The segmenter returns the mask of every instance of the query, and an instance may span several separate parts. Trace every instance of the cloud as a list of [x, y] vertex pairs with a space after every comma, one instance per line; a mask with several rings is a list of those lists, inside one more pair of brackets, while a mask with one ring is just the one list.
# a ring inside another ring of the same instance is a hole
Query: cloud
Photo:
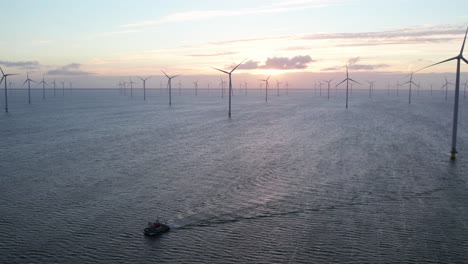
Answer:
[[[302, 36], [302, 40], [340, 40], [344, 42], [343, 44], [339, 44], [335, 46], [368, 46], [387, 45], [410, 44], [433, 43], [445, 42], [459, 39], [461, 34], [465, 32], [464, 26], [458, 25], [443, 25], [441, 26], [423, 27], [403, 28], [394, 30], [367, 32], [335, 33], [323, 33], [309, 34]], [[353, 41], [350, 43], [346, 41]]]
[[87, 75], [91, 75], [95, 73], [87, 72], [79, 70], [81, 66], [81, 64], [76, 63], [72, 63], [61, 67], [57, 69], [51, 70], [46, 73], [49, 75], [67, 75], [72, 76]]
[[[246, 70], [261, 69], [289, 70], [303, 69], [307, 68], [310, 63], [314, 61], [308, 54], [304, 56], [296, 56], [291, 58], [283, 57], [276, 57], [268, 58], [263, 65], [260, 65], [260, 62], [250, 60], [240, 65], [238, 69]], [[232, 64], [230, 68], [234, 67], [236, 66]]]
[[193, 21], [239, 16], [253, 15], [265, 13], [280, 13], [325, 7], [325, 6], [336, 5], [329, 2], [326, 4], [313, 0], [304, 0], [302, 1], [284, 1], [266, 6], [260, 6], [252, 8], [245, 8], [234, 10], [199, 10], [175, 13], [164, 16], [158, 19], [152, 20], [140, 21], [120, 26], [126, 28], [148, 26], [169, 23]]
[[356, 64], [348, 67], [349, 69], [356, 70], [366, 70], [368, 71], [375, 70], [388, 67], [390, 66], [387, 64]]
[[15, 61], [17, 62], [9, 61], [0, 61], [0, 65], [6, 66], [7, 67], [11, 67], [28, 70], [32, 70], [37, 69], [41, 67], [40, 63], [37, 61]]
[[221, 53], [202, 54], [191, 54], [187, 56], [196, 57], [214, 57], [218, 56], [233, 55], [238, 54], [238, 52], [223, 52]]
[[360, 57], [353, 57], [355, 58], [350, 58], [348, 61], [348, 65], [350, 66], [356, 64], [360, 59]]

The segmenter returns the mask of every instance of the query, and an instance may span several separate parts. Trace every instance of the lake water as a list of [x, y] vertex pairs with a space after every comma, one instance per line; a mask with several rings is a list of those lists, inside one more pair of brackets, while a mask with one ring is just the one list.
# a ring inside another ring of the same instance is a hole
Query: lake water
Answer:
[[[148, 91], [147, 101], [143, 102], [141, 90], [134, 90], [134, 97], [119, 95], [118, 91], [96, 90], [58, 91], [54, 98], [51, 90], [43, 101], [41, 91], [34, 90], [31, 105], [27, 105], [27, 93], [23, 90], [13, 91], [10, 97], [10, 114], [0, 113], [0, 263], [468, 263], [468, 100], [461, 99], [457, 162], [449, 161], [453, 106], [453, 93], [446, 102], [442, 91], [414, 93], [412, 104], [408, 106], [406, 90], [397, 97], [394, 92], [378, 91], [369, 99], [367, 91], [353, 91], [349, 109], [344, 108], [344, 92], [332, 93], [330, 100], [311, 91], [282, 91], [279, 97], [273, 89], [266, 104], [262, 91], [249, 91], [247, 97], [236, 89], [231, 119], [227, 119], [227, 98], [222, 99], [219, 91], [200, 90], [196, 98], [192, 91], [174, 92], [172, 108], [168, 106], [167, 94], [154, 90]], [[147, 222], [158, 217], [166, 220], [173, 230], [157, 238], [144, 237], [142, 231]], [[5, 107], [1, 96], [0, 107]]]

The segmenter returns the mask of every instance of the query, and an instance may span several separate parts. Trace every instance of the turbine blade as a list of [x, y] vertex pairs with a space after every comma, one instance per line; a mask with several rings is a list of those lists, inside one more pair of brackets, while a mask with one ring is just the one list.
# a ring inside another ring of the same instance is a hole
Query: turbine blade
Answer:
[[171, 79], [174, 78], [181, 76], [182, 75], [174, 75], [176, 76], [172, 76]]
[[425, 67], [413, 72], [413, 74], [415, 73], [423, 70], [434, 66], [440, 64], [456, 59], [458, 59], [458, 55], [457, 57], [455, 57], [441, 61], [437, 63], [435, 63], [431, 65]]
[[460, 51], [460, 55], [458, 56], [462, 56], [463, 54], [465, 44], [468, 32], [468, 26], [465, 34], [465, 37]]
[[4, 78], [5, 78], [3, 75], [0, 81], [0, 85], [2, 83]]
[[268, 81], [270, 79], [271, 75], [265, 80]]
[[356, 83], [360, 85], [362, 85], [362, 84], [354, 80], [349, 78], [349, 80]]
[[167, 78], [171, 78], [162, 70], [161, 70]]
[[144, 79], [139, 76], [136, 77], [140, 79], [143, 81]]
[[229, 72], [216, 68], [212, 67], [211, 68], [222, 72], [227, 74], [231, 74]]
[[230, 72], [231, 73], [235, 71], [241, 64], [245, 62], [246, 59], [243, 60], [243, 61], [233, 68]]
[[463, 57], [461, 57], [462, 60], [467, 64], [468, 64], [468, 60], [467, 60]]
[[400, 85], [404, 85], [411, 82], [409, 81], [406, 82]]
[[344, 79], [344, 80], [340, 82], [340, 83], [335, 86], [335, 88], [339, 86], [339, 85], [343, 83], [347, 80], [349, 79]]
[[147, 80], [151, 78], [153, 76], [150, 76], [145, 79], [146, 80]]
[[3, 76], [4, 75], [5, 75], [1, 67], [0, 66], [0, 70]]

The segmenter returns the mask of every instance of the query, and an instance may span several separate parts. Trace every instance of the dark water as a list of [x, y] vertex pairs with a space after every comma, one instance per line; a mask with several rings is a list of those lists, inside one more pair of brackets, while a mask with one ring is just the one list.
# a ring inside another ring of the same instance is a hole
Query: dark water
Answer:
[[[458, 146], [459, 158], [456, 162], [449, 162], [453, 103], [445, 101], [442, 93], [414, 95], [412, 106], [407, 104], [406, 93], [398, 97], [378, 91], [370, 100], [366, 91], [353, 93], [348, 111], [344, 107], [343, 91], [328, 101], [312, 92], [290, 91], [289, 95], [271, 96], [265, 104], [262, 91], [251, 91], [247, 97], [238, 93], [233, 99], [233, 119], [227, 119], [227, 99], [221, 99], [219, 93], [203, 91], [196, 97], [185, 91], [182, 96], [173, 95], [173, 107], [167, 107], [167, 96], [152, 90], [146, 103], [141, 98], [141, 91], [136, 91], [134, 98], [119, 96], [117, 91], [74, 91], [74, 95], [48, 92], [48, 98], [43, 102], [39, 91], [33, 92], [33, 105], [28, 105], [25, 91], [16, 91], [11, 95], [10, 114], [0, 113], [0, 263], [316, 263], [468, 263], [468, 257], [468, 101], [461, 100]], [[141, 233], [146, 223], [158, 216], [166, 220], [174, 229], [155, 240], [145, 237]]]

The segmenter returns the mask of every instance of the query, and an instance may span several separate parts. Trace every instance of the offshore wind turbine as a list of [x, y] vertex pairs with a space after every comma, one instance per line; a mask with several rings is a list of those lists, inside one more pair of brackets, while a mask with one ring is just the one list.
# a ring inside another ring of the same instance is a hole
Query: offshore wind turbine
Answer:
[[369, 85], [369, 98], [372, 98], [372, 91], [375, 81], [366, 81]]
[[271, 76], [272, 75], [268, 76], [269, 77], [263, 80], [259, 80], [262, 81], [266, 82], [265, 83], [265, 100], [267, 103], [268, 99], [267, 101], [268, 97], [268, 89], [269, 85], [268, 81]]
[[330, 96], [330, 85], [333, 80], [334, 79], [330, 79], [329, 81], [324, 80], [324, 83], [325, 81], [328, 85], [328, 91], [327, 100], [329, 100]]
[[37, 83], [29, 78], [29, 73], [27, 73], [27, 78], [23, 84], [24, 87], [24, 84], [28, 83], [28, 103], [31, 104], [30, 88], [30, 82]]
[[220, 77], [221, 81], [219, 85], [221, 86], [221, 93], [222, 91], [221, 95], [223, 95], [220, 97], [224, 98], [224, 90], [226, 82], [224, 81], [222, 77]]
[[409, 83], [409, 97], [408, 101], [410, 105], [411, 103], [411, 99], [412, 89], [412, 85], [413, 83], [416, 87], [418, 85], [412, 81], [413, 75], [413, 73], [411, 73], [410, 76], [410, 80], [402, 84], [403, 85]]
[[319, 95], [321, 98], [322, 94], [322, 81], [319, 81]]
[[348, 107], [348, 96], [349, 92], [348, 94], [349, 81], [359, 84], [360, 84], [360, 83], [350, 78], [349, 77], [348, 70], [348, 66], [346, 66], [346, 79], [345, 79], [335, 86], [336, 89], [340, 84], [341, 84], [346, 81], [346, 110]]
[[287, 96], [289, 93], [289, 83], [287, 82], [285, 83], [286, 91]]
[[248, 86], [247, 88], [248, 84], [245, 80], [244, 82], [245, 94], [246, 97], [247, 95], [247, 90]]
[[195, 89], [195, 96], [197, 96], [198, 92], [197, 93], [198, 89], [198, 80], [194, 82], [193, 82]]
[[231, 118], [231, 98], [233, 94], [232, 87], [232, 73], [246, 60], [244, 60], [236, 66], [229, 72], [216, 68], [212, 68], [214, 69], [229, 75], [229, 108], [228, 117]]
[[277, 96], [279, 96], [279, 90], [281, 82], [280, 83], [277, 79], [276, 81], [277, 85]]
[[464, 40], [462, 46], [458, 55], [454, 57], [433, 64], [423, 68], [415, 72], [418, 72], [433, 66], [454, 60], [457, 60], [456, 80], [455, 89], [455, 95], [453, 123], [452, 134], [451, 160], [455, 160], [457, 151], [456, 150], [456, 141], [457, 137], [458, 119], [459, 101], [460, 79], [460, 66], [462, 59], [468, 65], [468, 61], [463, 55], [464, 47], [466, 42], [466, 38], [468, 33], [468, 26], [465, 33]]
[[447, 101], [448, 97], [448, 85], [450, 85], [448, 84], [453, 85], [453, 83], [451, 83], [447, 80], [446, 76], [444, 76], [446, 81], [445, 84], [440, 88], [445, 88], [445, 101]]
[[131, 90], [131, 98], [133, 98], [133, 84], [136, 83], [132, 81], [131, 77], [129, 77], [130, 82], [129, 82]]
[[172, 87], [171, 83], [172, 79], [177, 77], [181, 75], [170, 76], [168, 75], [163, 71], [162, 71], [164, 74], [168, 79], [167, 85], [169, 90], [169, 104], [171, 107], [172, 102], [171, 101], [172, 94], [171, 96], [172, 91]]
[[53, 82], [51, 82], [54, 86], [53, 90], [54, 92], [54, 98], [56, 95], [56, 83], [55, 78]]
[[181, 89], [182, 85], [180, 80], [179, 79], [178, 86], [178, 93], [179, 97], [181, 94]]
[[399, 87], [403, 85], [401, 85], [400, 86], [399, 81], [397, 81], [397, 86], [396, 84], [397, 92], [397, 97], [399, 97]]
[[65, 91], [65, 82], [64, 81], [60, 82], [62, 83], [62, 94], [64, 97]]
[[150, 76], [146, 78], [143, 78], [139, 76], [136, 76], [143, 81], [143, 88], [144, 96], [144, 100], [146, 100], [146, 81], [152, 77]]
[[49, 85], [45, 82], [44, 78], [44, 74], [43, 77], [42, 81], [38, 84], [42, 84], [43, 88], [43, 100], [45, 100], [45, 85], [47, 85], [47, 86]]
[[15, 75], [19, 75], [17, 74], [5, 74], [0, 66], [0, 70], [2, 74], [2, 79], [1, 77], [0, 83], [0, 85], [3, 80], [5, 83], [5, 90], [4, 88], [5, 96], [5, 112], [9, 113], [8, 112], [8, 102], [7, 85], [7, 77], [10, 76]]

